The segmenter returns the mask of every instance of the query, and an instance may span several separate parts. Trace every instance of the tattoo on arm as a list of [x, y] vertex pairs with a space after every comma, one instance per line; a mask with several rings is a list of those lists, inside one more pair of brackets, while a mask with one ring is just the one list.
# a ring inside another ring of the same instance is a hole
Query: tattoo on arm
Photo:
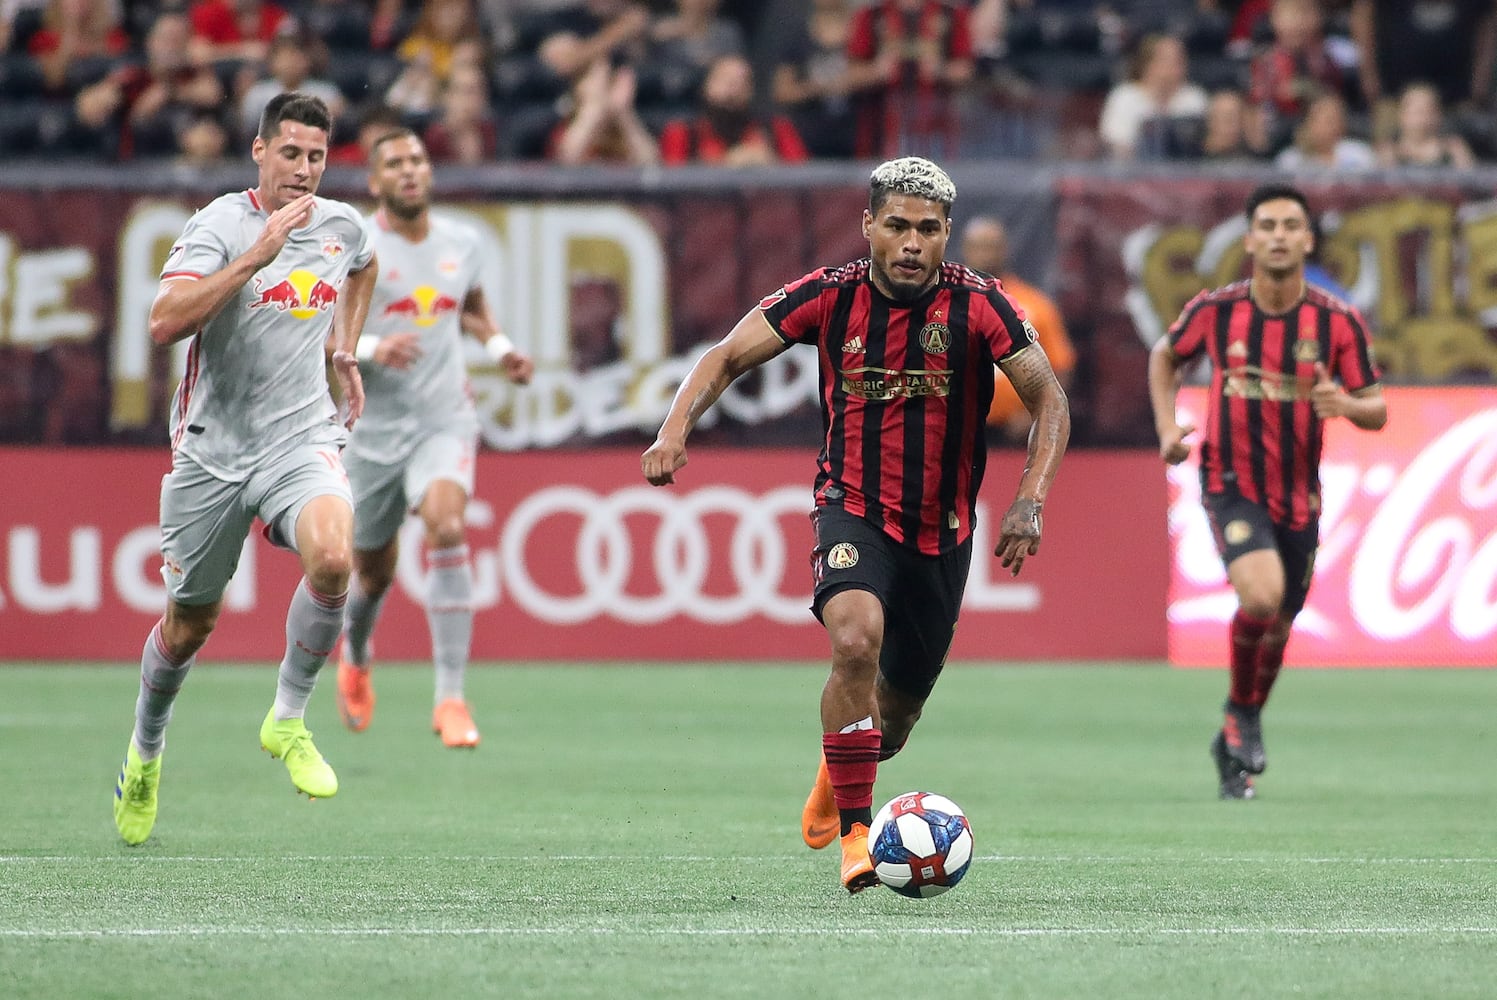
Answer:
[[726, 389], [731, 382], [731, 378], [724, 374], [706, 384], [692, 399], [688, 409], [688, 426], [694, 427], [700, 419]]
[[1029, 454], [1021, 486], [1021, 495], [1033, 496], [1042, 501], [1057, 470], [1059, 462], [1069, 440], [1070, 416], [1066, 398], [1042, 349], [1035, 344], [1004, 361], [1001, 366], [1026, 408], [1035, 419], [1029, 442]]
[[1035, 345], [1014, 355], [1000, 366], [1022, 401], [1032, 414], [1037, 410], [1045, 394], [1046, 387], [1052, 383], [1058, 384], [1048, 359], [1041, 348]]

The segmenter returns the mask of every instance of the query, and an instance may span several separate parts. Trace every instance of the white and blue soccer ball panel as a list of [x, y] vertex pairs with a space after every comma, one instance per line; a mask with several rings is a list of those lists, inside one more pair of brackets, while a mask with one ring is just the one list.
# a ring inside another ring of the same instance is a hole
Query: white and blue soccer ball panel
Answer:
[[931, 793], [909, 792], [891, 799], [876, 814], [870, 827], [869, 846], [876, 873], [884, 884], [902, 894], [917, 898], [925, 898], [943, 893], [960, 881], [972, 861], [974, 845], [969, 823], [959, 806], [946, 797]]

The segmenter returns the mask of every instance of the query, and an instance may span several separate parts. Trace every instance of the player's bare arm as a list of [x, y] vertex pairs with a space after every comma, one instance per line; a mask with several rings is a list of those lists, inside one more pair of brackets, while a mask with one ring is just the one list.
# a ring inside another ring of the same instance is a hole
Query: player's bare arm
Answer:
[[1042, 508], [1068, 443], [1070, 431], [1070, 415], [1068, 401], [1043, 350], [1032, 345], [999, 363], [1033, 420], [1028, 445], [1028, 456], [1016, 497], [1001, 522], [1000, 537], [994, 553], [1015, 577], [1020, 572], [1026, 557], [1037, 554], [1042, 534]]
[[355, 352], [359, 336], [365, 322], [379, 270], [377, 258], [373, 254], [364, 268], [349, 272], [335, 306], [329, 340], [332, 351], [331, 358], [345, 408], [345, 426], [351, 429], [362, 413], [364, 402], [364, 392]]
[[1173, 465], [1184, 461], [1190, 455], [1190, 446], [1186, 440], [1195, 430], [1194, 424], [1178, 424], [1176, 417], [1176, 403], [1180, 381], [1181, 360], [1175, 355], [1167, 337], [1161, 337], [1150, 351], [1148, 377], [1151, 403], [1159, 442], [1159, 454], [1164, 462]]
[[1323, 363], [1316, 363], [1316, 381], [1311, 391], [1311, 401], [1317, 416], [1324, 420], [1342, 416], [1360, 429], [1373, 431], [1380, 430], [1387, 422], [1386, 401], [1379, 385], [1374, 385], [1349, 393], [1334, 380]]
[[292, 231], [309, 221], [315, 196], [309, 193], [298, 197], [269, 216], [262, 231], [250, 248], [219, 271], [195, 279], [187, 276], [172, 277], [163, 280], [151, 308], [149, 319], [149, 333], [154, 343], [162, 345], [172, 344], [196, 334], [241, 288], [256, 273], [276, 258]]
[[509, 338], [499, 328], [487, 306], [485, 297], [481, 289], [473, 288], [465, 296], [460, 317], [460, 324], [464, 332], [480, 341], [508, 380], [517, 385], [528, 385], [534, 373], [534, 362], [529, 356], [518, 350]]
[[778, 336], [758, 308], [754, 308], [739, 321], [726, 337], [707, 351], [692, 368], [678, 390], [655, 441], [641, 458], [643, 475], [654, 486], [674, 483], [674, 474], [687, 463], [685, 439], [703, 415], [735, 379], [783, 352], [790, 346]]

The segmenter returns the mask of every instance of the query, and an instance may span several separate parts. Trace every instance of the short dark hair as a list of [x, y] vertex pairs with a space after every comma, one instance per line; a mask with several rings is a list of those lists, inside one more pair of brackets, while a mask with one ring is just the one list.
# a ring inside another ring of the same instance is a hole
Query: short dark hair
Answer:
[[332, 116], [326, 103], [318, 97], [293, 91], [280, 93], [269, 101], [261, 115], [258, 136], [267, 142], [277, 136], [282, 122], [289, 121], [321, 129], [327, 134], [330, 142], [332, 135]]
[[374, 163], [381, 146], [390, 141], [407, 138], [420, 140], [418, 133], [412, 128], [402, 125], [396, 125], [381, 133], [369, 144], [368, 153], [371, 164]]
[[371, 125], [383, 124], [392, 129], [401, 127], [404, 123], [403, 115], [398, 109], [384, 103], [376, 101], [363, 106], [357, 111], [356, 118], [357, 127], [361, 130]]
[[1291, 200], [1299, 204], [1303, 210], [1307, 220], [1313, 221], [1314, 217], [1306, 197], [1298, 188], [1290, 184], [1277, 182], [1260, 185], [1250, 194], [1245, 204], [1245, 217], [1251, 226], [1257, 207], [1268, 201], [1283, 199]]

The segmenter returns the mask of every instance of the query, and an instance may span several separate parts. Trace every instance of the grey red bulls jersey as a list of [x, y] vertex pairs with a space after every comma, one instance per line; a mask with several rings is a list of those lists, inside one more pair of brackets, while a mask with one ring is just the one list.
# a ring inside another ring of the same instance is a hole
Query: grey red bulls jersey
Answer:
[[385, 227], [377, 214], [368, 220], [381, 268], [363, 334], [378, 337], [411, 332], [419, 336], [420, 357], [403, 371], [368, 361], [360, 364], [366, 393], [366, 407], [350, 439], [348, 450], [368, 460], [388, 465], [403, 461], [425, 437], [436, 431], [477, 435], [478, 423], [467, 380], [460, 319], [464, 299], [479, 283], [480, 257], [478, 235], [454, 220], [432, 216], [427, 237], [416, 243]]
[[[341, 443], [344, 437], [328, 387], [324, 350], [339, 292], [348, 273], [368, 265], [374, 249], [358, 211], [343, 203], [317, 197], [309, 224], [293, 232], [276, 259], [254, 275], [190, 341], [185, 373], [172, 404], [170, 427], [173, 448], [223, 480], [241, 482], [269, 457], [301, 441]], [[248, 249], [263, 230], [268, 215], [253, 190], [220, 196], [193, 215], [169, 255], [161, 278], [201, 278], [217, 272]]]

